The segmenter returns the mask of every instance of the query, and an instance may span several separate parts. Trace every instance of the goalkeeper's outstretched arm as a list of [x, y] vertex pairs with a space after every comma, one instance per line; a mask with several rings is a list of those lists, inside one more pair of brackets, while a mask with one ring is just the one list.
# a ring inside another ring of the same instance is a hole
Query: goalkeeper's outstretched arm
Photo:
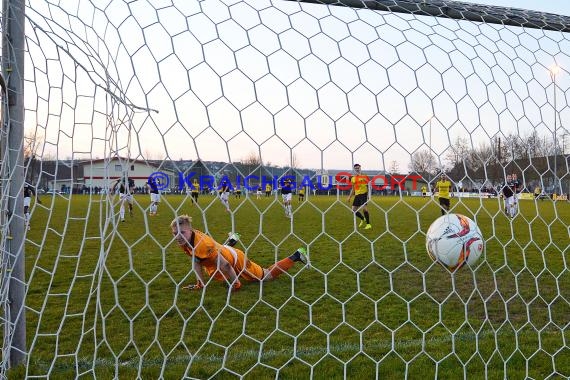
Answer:
[[204, 276], [203, 268], [202, 267], [199, 262], [198, 262], [193, 259], [192, 258], [192, 263], [193, 269], [195, 273], [197, 280], [197, 282], [203, 286], [206, 282]]
[[232, 289], [236, 290], [241, 287], [241, 283], [235, 270], [231, 264], [226, 260], [220, 252], [218, 252], [218, 269], [230, 282]]
[[182, 289], [193, 290], [198, 290], [203, 288], [205, 284], [205, 281], [203, 273], [203, 269], [201, 265], [196, 261], [192, 258], [191, 257], [192, 262], [192, 266], [193, 270], [195, 273], [197, 280], [196, 284], [192, 284], [188, 285], [182, 287]]

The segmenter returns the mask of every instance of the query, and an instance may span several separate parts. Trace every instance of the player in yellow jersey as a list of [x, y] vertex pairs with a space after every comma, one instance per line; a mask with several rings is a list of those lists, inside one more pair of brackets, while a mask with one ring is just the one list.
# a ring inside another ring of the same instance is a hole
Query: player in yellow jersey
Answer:
[[422, 186], [421, 190], [422, 194], [422, 198], [423, 197], [425, 198], [427, 194], [427, 188], [424, 184], [424, 186]]
[[[352, 187], [348, 199], [349, 204], [354, 194], [354, 200], [352, 204], [352, 209], [356, 216], [361, 220], [358, 226], [360, 227], [365, 226], [365, 229], [371, 229], [370, 219], [367, 207], [368, 197], [368, 184], [369, 180], [368, 176], [361, 174], [361, 164], [355, 164], [354, 167], [355, 175], [351, 177]], [[359, 210], [362, 209], [364, 216]]]
[[441, 214], [444, 215], [449, 211], [450, 207], [450, 201], [452, 184], [447, 177], [445, 173], [441, 173], [440, 179], [436, 184], [436, 190], [438, 193], [439, 202], [441, 207]]
[[540, 197], [541, 193], [541, 188], [538, 186], [536, 186], [534, 190], [534, 195], [535, 199], [538, 199]]
[[192, 267], [197, 278], [197, 283], [182, 288], [192, 290], [198, 290], [203, 288], [207, 282], [205, 275], [219, 281], [226, 281], [234, 291], [241, 288], [240, 280], [251, 281], [267, 281], [273, 279], [292, 268], [297, 261], [307, 265], [306, 252], [305, 248], [299, 248], [291, 255], [279, 261], [268, 268], [264, 268], [247, 258], [244, 252], [234, 247], [229, 243], [225, 245], [220, 244], [211, 237], [192, 227], [192, 218], [186, 215], [182, 215], [175, 218], [171, 223], [171, 231], [180, 248], [192, 259]]
[[200, 192], [199, 186], [200, 188], [199, 183], [197, 179], [194, 179], [191, 190], [191, 198], [192, 196], [193, 203], [198, 204], [199, 190]]

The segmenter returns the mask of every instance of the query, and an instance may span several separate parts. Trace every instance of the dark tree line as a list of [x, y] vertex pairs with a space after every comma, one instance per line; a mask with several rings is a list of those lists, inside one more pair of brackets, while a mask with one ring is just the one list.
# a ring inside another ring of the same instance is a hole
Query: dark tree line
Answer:
[[[433, 177], [444, 170], [454, 179], [468, 178], [475, 182], [487, 182], [493, 185], [504, 182], [506, 173], [517, 173], [528, 185], [532, 182], [539, 182], [544, 186], [551, 187], [561, 185], [564, 192], [569, 187], [563, 182], [569, 182], [569, 156], [565, 154], [565, 136], [558, 138], [555, 145], [553, 138], [541, 137], [535, 132], [525, 136], [521, 136], [513, 134], [501, 137], [497, 136], [486, 142], [475, 143], [467, 137], [458, 137], [441, 156], [437, 156], [427, 148], [411, 154], [410, 171], [417, 172], [425, 178]], [[558, 177], [562, 181], [557, 181], [555, 175], [555, 168]]]

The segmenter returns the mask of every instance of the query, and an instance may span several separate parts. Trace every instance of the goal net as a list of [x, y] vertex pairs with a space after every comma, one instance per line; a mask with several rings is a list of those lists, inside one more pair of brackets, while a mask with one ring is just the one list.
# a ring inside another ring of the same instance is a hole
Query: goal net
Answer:
[[[18, 10], [14, 0], [3, 8], [2, 179], [0, 318], [3, 331], [1, 378], [107, 378], [419, 378], [570, 378], [569, 319], [570, 312], [569, 221], [569, 128], [570, 46], [568, 17], [450, 1], [305, 2], [252, 0], [123, 1], [119, 0], [64, 1], [36, 0], [25, 5], [23, 71], [18, 69], [18, 48], [9, 26]], [[179, 248], [169, 223], [179, 215], [191, 215], [193, 227], [223, 243], [231, 231], [240, 234], [236, 248], [265, 269], [304, 247], [309, 263], [299, 262], [271, 282], [246, 282], [234, 293], [227, 282], [206, 278], [205, 288], [193, 291], [183, 287], [196, 283], [196, 264]], [[466, 215], [477, 223], [485, 240], [485, 250], [477, 263], [452, 270], [432, 260], [426, 251], [426, 230], [442, 214], [437, 183], [444, 172], [450, 180], [450, 212]], [[349, 198], [355, 163], [369, 179], [367, 207], [355, 213]], [[509, 214], [503, 198], [504, 184], [517, 178], [516, 212]], [[285, 177], [293, 179], [291, 204], [287, 208], [282, 198]], [[222, 183], [230, 185], [228, 203], [221, 202]], [[23, 125], [15, 111], [23, 94]], [[160, 193], [151, 200], [149, 179]], [[25, 209], [24, 192], [32, 201]]]

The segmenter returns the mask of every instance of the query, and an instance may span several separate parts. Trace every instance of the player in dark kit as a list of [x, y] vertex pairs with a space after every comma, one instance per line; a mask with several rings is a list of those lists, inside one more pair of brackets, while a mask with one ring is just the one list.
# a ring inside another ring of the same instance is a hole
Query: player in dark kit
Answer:
[[146, 185], [149, 189], [151, 202], [149, 215], [152, 216], [156, 215], [159, 202], [160, 202], [160, 196], [158, 188], [158, 185], [154, 177], [149, 177], [149, 178]]
[[131, 218], [133, 215], [133, 196], [135, 185], [134, 180], [128, 177], [127, 179], [128, 186], [125, 186], [124, 179], [118, 179], [114, 185], [112, 191], [114, 192], [118, 190], [120, 202], [120, 218], [122, 222], [124, 222], [125, 210], [125, 203], [128, 203], [129, 207], [129, 211]]
[[292, 207], [291, 203], [292, 197], [292, 193], [293, 187], [291, 179], [287, 178], [283, 180], [281, 190], [283, 205], [285, 209], [285, 213], [286, 217], [291, 218], [292, 218]]
[[34, 196], [36, 197], [36, 201], [39, 205], [40, 204], [42, 203], [34, 188], [30, 185], [29, 184], [25, 184], [23, 189], [24, 201], [24, 212], [26, 228], [30, 231], [30, 217], [29, 208], [31, 204], [31, 197]]
[[518, 208], [517, 193], [520, 186], [520, 182], [519, 182], [516, 174], [508, 174], [506, 180], [506, 181], [502, 189], [505, 205], [505, 212], [510, 218], [514, 218], [518, 212]]
[[226, 212], [231, 212], [230, 206], [229, 204], [230, 186], [229, 182], [224, 180], [220, 185], [219, 191], [219, 195], [220, 199], [226, 210]]

